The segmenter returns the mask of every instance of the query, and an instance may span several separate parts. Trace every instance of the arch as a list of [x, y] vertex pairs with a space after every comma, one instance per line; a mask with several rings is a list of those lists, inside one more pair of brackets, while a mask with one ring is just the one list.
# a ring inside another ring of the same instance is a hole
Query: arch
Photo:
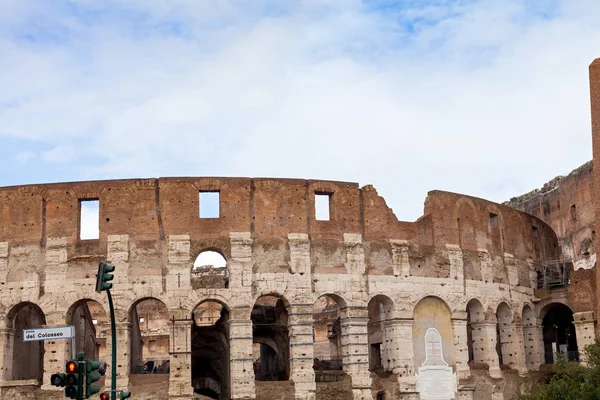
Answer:
[[505, 302], [500, 302], [497, 308], [496, 314], [498, 323], [502, 325], [507, 325], [511, 323], [512, 321], [512, 310], [510, 306]]
[[532, 306], [528, 304], [524, 304], [523, 308], [522, 309], [522, 322], [524, 327], [532, 327], [536, 325], [535, 315]]
[[379, 294], [372, 297], [367, 305], [368, 317], [367, 327], [369, 350], [369, 369], [373, 372], [377, 372], [392, 371], [394, 366], [391, 362], [397, 339], [390, 328], [384, 322], [394, 317], [394, 302], [386, 295]]
[[340, 309], [346, 308], [348, 306], [348, 302], [345, 299], [341, 294], [335, 293], [326, 292], [321, 294], [320, 294], [315, 298], [315, 302], [323, 297], [327, 296], [335, 301]]
[[512, 322], [512, 310], [506, 302], [500, 302], [496, 310], [496, 318], [497, 322], [496, 327], [496, 349], [500, 365], [509, 364], [513, 357], [510, 351], [511, 336], [512, 332], [509, 327]]
[[[230, 313], [232, 308], [236, 308], [234, 303], [230, 308], [229, 304], [232, 303], [232, 300], [222, 295], [217, 293], [213, 293], [204, 295], [199, 295], [197, 291], [192, 291], [182, 302], [181, 306], [185, 314], [188, 319], [192, 319], [194, 309], [204, 302], [209, 301], [218, 303], [224, 306]], [[248, 307], [246, 303], [245, 307]], [[247, 317], [250, 318], [249, 314]]]
[[434, 328], [439, 332], [442, 339], [442, 349], [444, 358], [450, 367], [454, 365], [454, 334], [451, 320], [452, 312], [447, 303], [439, 297], [435, 296], [426, 296], [419, 301], [415, 306], [413, 310], [413, 336], [414, 366], [415, 370], [423, 364], [425, 360], [425, 335], [429, 328]]
[[544, 358], [546, 364], [551, 364], [555, 362], [560, 355], [571, 361], [578, 361], [579, 357], [575, 327], [573, 323], [573, 311], [567, 306], [561, 303], [557, 302], [548, 304], [540, 311], [542, 326], [542, 335], [544, 347]]
[[254, 363], [255, 379], [259, 381], [284, 381], [289, 380], [290, 372], [290, 345], [288, 323], [288, 317], [291, 307], [289, 301], [283, 296], [277, 293], [272, 293], [256, 297], [251, 313], [253, 341], [253, 351], [260, 354]]
[[97, 300], [89, 298], [84, 298], [76, 301], [72, 304], [69, 307], [65, 315], [65, 323], [67, 324], [71, 324], [74, 312], [80, 307], [88, 302], [93, 302], [99, 305], [107, 316], [109, 312], [105, 309], [103, 304], [99, 303]]
[[102, 304], [92, 299], [84, 298], [76, 301], [68, 308], [65, 317], [65, 323], [74, 327], [75, 333], [74, 338], [68, 341], [75, 341], [74, 346], [70, 343], [67, 343], [68, 349], [75, 349], [75, 354], [71, 354], [71, 358], [75, 358], [76, 354], [82, 352], [85, 354], [86, 359], [97, 360], [100, 354], [98, 353], [105, 353], [105, 346], [97, 351], [96, 350], [99, 341], [97, 339], [101, 334], [102, 331], [108, 331], [110, 324], [108, 313]]
[[14, 320], [17, 314], [25, 307], [32, 307], [41, 316], [43, 320], [42, 324], [45, 325], [46, 323], [45, 318], [45, 314], [39, 305], [35, 303], [28, 301], [23, 301], [12, 306], [7, 313], [6, 317], [7, 321], [7, 326], [14, 329]]
[[465, 306], [467, 314], [467, 342], [469, 362], [483, 362], [484, 356], [480, 346], [484, 340], [483, 336], [480, 330], [476, 330], [475, 325], [480, 322], [485, 321], [486, 317], [484, 307], [478, 299], [472, 297]]
[[36, 303], [25, 301], [12, 306], [7, 314], [7, 326], [15, 330], [11, 340], [7, 345], [6, 352], [12, 352], [12, 365], [5, 366], [11, 370], [10, 379], [17, 380], [21, 380], [36, 379], [41, 381], [43, 377], [44, 363], [44, 341], [23, 341], [23, 332], [25, 329], [40, 328], [46, 324], [45, 315], [40, 307]]
[[135, 374], [143, 373], [145, 365], [150, 361], [156, 362], [170, 360], [169, 350], [170, 346], [170, 338], [171, 314], [167, 306], [162, 300], [155, 297], [147, 296], [135, 299], [127, 311], [127, 321], [131, 323], [130, 338], [130, 373]]
[[345, 300], [339, 295], [326, 293], [318, 296], [313, 303], [313, 356], [316, 361], [313, 366], [316, 375], [320, 374], [324, 371], [337, 370], [341, 370], [343, 366], [342, 359], [342, 330], [341, 323], [343, 312], [340, 310], [348, 305]]
[[139, 303], [150, 300], [152, 300], [156, 301], [160, 303], [168, 310], [168, 306], [166, 304], [162, 299], [152, 296], [146, 296], [135, 299], [134, 301], [133, 301], [127, 312], [129, 320], [129, 322], [134, 322], [131, 320], [132, 314], [132, 312], [135, 310]]
[[412, 311], [412, 312], [414, 316], [415, 311], [419, 305], [421, 303], [425, 300], [431, 298], [438, 300], [442, 305], [443, 303], [444, 310], [447, 310], [451, 315], [452, 311], [445, 299], [442, 298], [438, 296], [427, 294], [419, 298], [419, 299], [415, 304]]
[[573, 313], [572, 309], [565, 301], [551, 299], [547, 301], [542, 303], [538, 317], [538, 321], [543, 321], [547, 312], [551, 310], [552, 308], [556, 308], [558, 306], [563, 306], [567, 308], [571, 313]]
[[194, 259], [192, 270], [204, 267], [211, 267], [217, 269], [227, 268], [228, 264], [228, 261], [222, 250], [216, 247], [206, 247], [198, 252], [198, 255]]
[[195, 304], [190, 314], [194, 322], [191, 326], [191, 343], [192, 347], [191, 368], [192, 385], [196, 394], [203, 394], [202, 388], [209, 382], [218, 397], [214, 397], [222, 400], [229, 399], [230, 385], [230, 358], [229, 329], [230, 307], [218, 296], [207, 296]]

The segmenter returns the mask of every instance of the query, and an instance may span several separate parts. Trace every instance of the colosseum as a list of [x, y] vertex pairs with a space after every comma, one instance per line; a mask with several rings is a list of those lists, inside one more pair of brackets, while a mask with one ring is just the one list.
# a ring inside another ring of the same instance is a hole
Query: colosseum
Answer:
[[[113, 295], [116, 312], [118, 388], [131, 390], [133, 399], [394, 399], [512, 399], [528, 376], [555, 361], [558, 354], [585, 364], [584, 347], [595, 340], [596, 290], [593, 171], [591, 163], [543, 191], [537, 191], [503, 205], [465, 195], [432, 190], [425, 200], [423, 216], [414, 222], [399, 221], [375, 188], [354, 183], [314, 180], [253, 178], [161, 178], [44, 184], [0, 188], [0, 397], [9, 399], [63, 399], [62, 389], [50, 386], [49, 375], [62, 371], [75, 352], [84, 352], [86, 357], [101, 360], [109, 383], [111, 353], [107, 298], [93, 289], [99, 260], [116, 265]], [[23, 341], [23, 329], [74, 325], [76, 333], [74, 340]], [[600, 157], [600, 62], [592, 63], [592, 115], [596, 157]]]

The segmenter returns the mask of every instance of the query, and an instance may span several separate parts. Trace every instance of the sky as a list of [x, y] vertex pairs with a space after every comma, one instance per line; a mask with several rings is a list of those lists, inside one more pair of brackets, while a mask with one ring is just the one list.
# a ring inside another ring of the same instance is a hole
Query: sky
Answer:
[[282, 177], [349, 181], [374, 185], [400, 220], [415, 221], [422, 213], [427, 192], [438, 188], [501, 202], [539, 187], [557, 175], [564, 175], [592, 158], [587, 66], [600, 54], [600, 2], [596, 0], [251, 0], [105, 0], [0, 0], [0, 186], [66, 181], [173, 176], [219, 176]]

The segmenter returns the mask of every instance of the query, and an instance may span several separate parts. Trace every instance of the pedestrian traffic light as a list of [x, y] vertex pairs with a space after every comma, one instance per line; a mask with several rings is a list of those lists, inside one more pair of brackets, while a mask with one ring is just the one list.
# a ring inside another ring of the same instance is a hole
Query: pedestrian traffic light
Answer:
[[81, 374], [79, 370], [78, 362], [72, 360], [66, 363], [66, 374], [64, 378], [65, 396], [72, 399], [79, 399], [83, 392]]
[[125, 399], [130, 398], [131, 394], [130, 392], [124, 391], [120, 391], [120, 400], [121, 400]]
[[100, 394], [100, 400], [109, 400], [109, 393], [111, 392], [104, 392]]
[[95, 382], [101, 378], [101, 374], [97, 371], [102, 364], [98, 361], [85, 360], [85, 372], [86, 376], [85, 385], [85, 397], [83, 398], [88, 398], [94, 394], [100, 391], [101, 387], [96, 385], [91, 384]]
[[113, 280], [114, 276], [108, 272], [113, 272], [116, 268], [112, 265], [108, 264], [101, 261], [99, 264], [97, 276], [96, 287], [96, 292], [99, 292], [113, 288], [112, 287], [112, 283], [106, 283], [109, 281]]

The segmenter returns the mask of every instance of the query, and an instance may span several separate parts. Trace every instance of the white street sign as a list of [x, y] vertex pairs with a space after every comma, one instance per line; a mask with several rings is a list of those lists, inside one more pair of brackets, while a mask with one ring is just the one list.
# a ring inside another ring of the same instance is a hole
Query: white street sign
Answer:
[[30, 329], [23, 329], [23, 341], [25, 342], [29, 341], [52, 340], [68, 339], [74, 337], [74, 326], [63, 326], [61, 327], [48, 328]]

